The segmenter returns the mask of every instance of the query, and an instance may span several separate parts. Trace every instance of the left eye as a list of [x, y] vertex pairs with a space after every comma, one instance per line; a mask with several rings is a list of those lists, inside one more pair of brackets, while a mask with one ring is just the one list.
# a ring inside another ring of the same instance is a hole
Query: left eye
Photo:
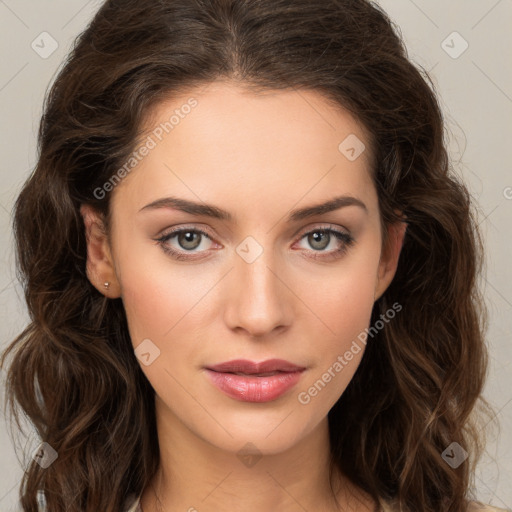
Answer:
[[[183, 228], [172, 231], [155, 240], [162, 246], [163, 250], [174, 258], [180, 260], [195, 258], [189, 254], [205, 251], [194, 251], [201, 245], [202, 237], [211, 240], [210, 236], [203, 230], [197, 228], [191, 229]], [[312, 252], [317, 254], [311, 255], [314, 259], [343, 253], [354, 243], [354, 239], [347, 233], [330, 228], [321, 228], [307, 232], [300, 237], [300, 240], [307, 239], [308, 244], [313, 248]], [[169, 241], [176, 238], [180, 247], [177, 249], [169, 245]], [[326, 250], [333, 241], [335, 246], [330, 250]]]
[[[305, 234], [301, 237], [301, 240], [307, 237], [308, 244], [313, 248], [315, 252], [323, 251], [329, 246], [331, 242], [335, 242], [334, 253], [337, 249], [336, 246], [339, 245], [339, 242], [343, 242], [348, 245], [351, 243], [352, 239], [348, 234], [332, 229], [316, 229], [318, 230], [311, 231]], [[332, 251], [324, 251], [328, 252]]]
[[[310, 258], [328, 261], [340, 259], [354, 243], [355, 239], [349, 234], [330, 227], [326, 228], [319, 228], [308, 232], [303, 235], [300, 240], [307, 238], [309, 245], [314, 248], [311, 253]], [[327, 248], [332, 240], [332, 236], [334, 236], [337, 242], [334, 249], [329, 251], [323, 250]]]

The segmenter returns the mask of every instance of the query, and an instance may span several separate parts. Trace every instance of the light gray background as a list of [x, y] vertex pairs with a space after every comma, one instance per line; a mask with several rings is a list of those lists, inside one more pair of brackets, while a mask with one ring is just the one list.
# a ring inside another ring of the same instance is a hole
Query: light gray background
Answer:
[[[436, 85], [447, 123], [450, 151], [458, 173], [464, 177], [478, 206], [480, 223], [486, 240], [487, 258], [486, 273], [482, 283], [490, 313], [488, 337], [491, 361], [485, 395], [496, 409], [501, 428], [490, 440], [485, 458], [480, 464], [474, 492], [479, 500], [505, 508], [512, 508], [512, 371], [511, 317], [512, 309], [511, 231], [509, 225], [512, 214], [512, 132], [511, 123], [512, 103], [511, 38], [512, 0], [383, 0], [379, 2], [400, 28], [412, 60], [429, 71]], [[0, 94], [1, 125], [0, 208], [0, 348], [5, 347], [26, 324], [27, 318], [21, 289], [15, 278], [11, 212], [17, 193], [36, 161], [36, 137], [44, 93], [67, 53], [73, 40], [84, 28], [101, 2], [96, 0], [0, 0], [0, 33], [1, 47]], [[2, 414], [0, 421], [0, 512], [15, 511], [18, 500], [18, 487], [27, 459], [18, 460], [8, 433], [8, 427]], [[32, 434], [27, 443], [18, 443], [18, 450], [24, 447], [31, 452], [40, 441]], [[53, 40], [59, 45], [50, 56]]]

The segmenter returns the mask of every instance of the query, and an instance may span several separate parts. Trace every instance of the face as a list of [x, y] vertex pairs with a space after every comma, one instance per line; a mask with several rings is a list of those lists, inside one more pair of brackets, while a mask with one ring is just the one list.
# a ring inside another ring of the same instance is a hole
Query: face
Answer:
[[[91, 280], [109, 297], [121, 296], [126, 312], [131, 338], [143, 370], [154, 389], [160, 413], [170, 424], [185, 426], [195, 437], [234, 453], [250, 441], [263, 453], [277, 453], [298, 444], [317, 428], [349, 384], [363, 356], [365, 347], [360, 335], [369, 325], [373, 304], [389, 284], [396, 268], [401, 236], [388, 257], [381, 250], [382, 237], [377, 194], [370, 175], [369, 142], [362, 127], [346, 112], [334, 107], [314, 91], [283, 91], [254, 94], [229, 83], [217, 82], [159, 104], [145, 122], [148, 152], [112, 191], [112, 226], [110, 246], [89, 244], [88, 272]], [[284, 360], [274, 366], [232, 366], [212, 372], [213, 365], [241, 359], [257, 363], [274, 359]], [[175, 123], [168, 133], [160, 127], [174, 115]], [[342, 197], [332, 208], [311, 209]], [[195, 209], [173, 201], [166, 198], [198, 203]], [[108, 292], [102, 287], [105, 280], [113, 282]]]

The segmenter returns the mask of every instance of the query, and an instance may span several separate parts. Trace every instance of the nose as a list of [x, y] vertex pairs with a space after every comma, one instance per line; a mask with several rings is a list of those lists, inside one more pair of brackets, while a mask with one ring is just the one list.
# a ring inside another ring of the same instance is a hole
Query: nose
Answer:
[[225, 322], [232, 330], [244, 331], [248, 336], [261, 339], [272, 335], [283, 330], [291, 325], [293, 308], [292, 301], [294, 296], [286, 282], [286, 277], [281, 267], [277, 266], [271, 250], [266, 249], [253, 261], [249, 263], [236, 254], [234, 255], [235, 267], [230, 274], [229, 278], [225, 311]]

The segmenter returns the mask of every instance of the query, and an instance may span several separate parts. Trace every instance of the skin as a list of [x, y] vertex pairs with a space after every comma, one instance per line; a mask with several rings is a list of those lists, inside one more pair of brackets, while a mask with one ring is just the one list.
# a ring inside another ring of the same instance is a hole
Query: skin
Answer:
[[[87, 275], [97, 289], [110, 298], [122, 297], [134, 349], [147, 338], [161, 351], [159, 356], [142, 369], [154, 389], [161, 465], [152, 482], [164, 507], [160, 508], [150, 485], [142, 495], [143, 512], [168, 511], [335, 511], [336, 507], [329, 488], [327, 414], [349, 384], [364, 354], [364, 348], [307, 404], [300, 404], [297, 395], [311, 387], [369, 325], [372, 307], [393, 280], [407, 224], [401, 222], [389, 227], [390, 244], [383, 248], [377, 194], [370, 176], [370, 149], [364, 128], [344, 109], [335, 109], [317, 91], [275, 91], [258, 95], [232, 83], [218, 81], [158, 104], [148, 116], [144, 127], [150, 131], [193, 96], [199, 103], [122, 181], [112, 192], [112, 223], [110, 240], [101, 228], [101, 220], [89, 206], [81, 206], [88, 240]], [[228, 397], [211, 384], [203, 367], [237, 358], [259, 361], [279, 357], [306, 368], [298, 385], [276, 400], [266, 403], [248, 403]], [[156, 200], [170, 195], [215, 205], [231, 213], [233, 222], [181, 212], [172, 208], [140, 209]], [[368, 212], [354, 205], [292, 223], [285, 221], [291, 210], [323, 203], [343, 193], [363, 200]], [[342, 510], [369, 511], [375, 503], [339, 473], [333, 481]], [[166, 243], [182, 253], [195, 252], [196, 259], [181, 262], [167, 255], [155, 239], [175, 227], [206, 229], [212, 238], [198, 236], [196, 243], [175, 237]], [[306, 234], [329, 226], [351, 235], [355, 242], [337, 257], [333, 252], [344, 244], [334, 237], [316, 242]], [[337, 147], [351, 133], [366, 144], [366, 149], [354, 162], [346, 158]], [[250, 264], [235, 250], [250, 235], [264, 251]], [[250, 441], [262, 457], [249, 467], [236, 454]], [[107, 291], [102, 284], [112, 283]]]

